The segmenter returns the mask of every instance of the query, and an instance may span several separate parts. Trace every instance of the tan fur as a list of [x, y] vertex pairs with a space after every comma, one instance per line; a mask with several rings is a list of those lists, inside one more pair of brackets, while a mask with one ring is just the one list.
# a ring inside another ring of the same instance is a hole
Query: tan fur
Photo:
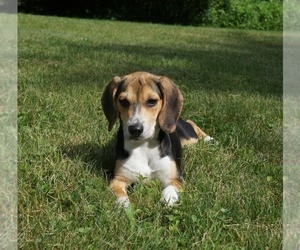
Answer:
[[185, 121], [190, 124], [193, 128], [200, 139], [203, 139], [208, 135], [198, 127], [193, 121], [189, 120]]
[[176, 164], [175, 162], [172, 162], [171, 168], [172, 170], [170, 180], [170, 185], [172, 185], [177, 188], [177, 189], [179, 192], [182, 188], [182, 183], [178, 178], [178, 174]]
[[186, 146], [188, 146], [194, 144], [199, 140], [195, 138], [186, 139], [182, 138], [180, 138], [180, 142], [183, 147]]
[[123, 176], [121, 170], [122, 166], [121, 161], [117, 161], [115, 165], [115, 176], [113, 180], [111, 181], [109, 186], [114, 193], [117, 197], [122, 197], [126, 196], [127, 198], [127, 187], [132, 183], [128, 183], [127, 179], [124, 177]]
[[125, 197], [123, 196], [127, 197], [128, 196], [127, 193], [127, 186], [126, 182], [119, 180], [118, 176], [117, 178], [116, 176], [111, 182], [109, 186], [113, 192], [116, 196], [117, 197]]
[[[137, 81], [136, 81], [127, 86], [125, 91], [120, 93], [120, 95], [116, 98], [115, 105], [120, 113], [121, 120], [125, 123], [134, 115], [135, 108], [139, 108], [142, 116], [147, 120], [147, 124], [152, 124], [156, 123], [158, 115], [161, 110], [162, 106], [162, 101], [157, 93], [153, 91], [151, 87], [147, 83], [141, 84]], [[146, 102], [151, 99], [159, 101], [155, 106], [150, 108], [146, 106]], [[131, 105], [127, 108], [122, 107], [119, 100], [127, 100]]]

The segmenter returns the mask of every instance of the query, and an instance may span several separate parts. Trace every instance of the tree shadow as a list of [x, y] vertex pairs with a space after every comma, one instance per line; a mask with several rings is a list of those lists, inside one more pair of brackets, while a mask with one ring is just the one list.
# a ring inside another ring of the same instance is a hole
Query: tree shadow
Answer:
[[[78, 61], [74, 57], [74, 61], [81, 65], [82, 59], [85, 58], [91, 62], [90, 68], [80, 66], [76, 71], [58, 78], [64, 79], [64, 84], [86, 84], [86, 82], [79, 79], [86, 79], [92, 83], [99, 83], [99, 79], [103, 79], [101, 86], [105, 84], [112, 78], [114, 74], [120, 75], [124, 75], [134, 71], [148, 71], [155, 74], [168, 76], [176, 82], [179, 86], [184, 85], [187, 89], [195, 91], [200, 90], [219, 92], [229, 92], [237, 94], [242, 92], [253, 93], [265, 96], [282, 96], [282, 44], [279, 39], [272, 39], [272, 35], [264, 40], [258, 36], [256, 37], [251, 36], [246, 32], [237, 32], [227, 31], [228, 42], [220, 41], [216, 40], [209, 41], [209, 46], [205, 48], [205, 41], [201, 41], [202, 46], [198, 46], [199, 38], [195, 37], [188, 40], [187, 42], [193, 46], [179, 47], [172, 47], [167, 44], [127, 44], [115, 42], [109, 43], [99, 41], [99, 43], [93, 43], [86, 41], [72, 41], [60, 38], [56, 38], [57, 47], [61, 44], [62, 49], [61, 54], [78, 55]], [[99, 71], [93, 62], [99, 60], [109, 60], [110, 72], [103, 70]], [[39, 58], [49, 60], [49, 54], [41, 51], [37, 51]], [[117, 58], [111, 58], [113, 54]], [[54, 55], [53, 61], [57, 60]], [[169, 61], [173, 63], [162, 63]]]

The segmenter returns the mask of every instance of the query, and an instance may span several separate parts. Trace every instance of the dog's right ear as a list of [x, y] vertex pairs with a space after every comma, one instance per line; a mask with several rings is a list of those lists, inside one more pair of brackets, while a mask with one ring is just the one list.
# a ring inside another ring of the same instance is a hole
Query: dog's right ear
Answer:
[[117, 76], [115, 76], [107, 86], [103, 93], [101, 100], [102, 107], [105, 115], [109, 123], [108, 130], [110, 132], [118, 118], [118, 111], [117, 111], [114, 103], [114, 99], [117, 89], [117, 88], [121, 81], [121, 78]]

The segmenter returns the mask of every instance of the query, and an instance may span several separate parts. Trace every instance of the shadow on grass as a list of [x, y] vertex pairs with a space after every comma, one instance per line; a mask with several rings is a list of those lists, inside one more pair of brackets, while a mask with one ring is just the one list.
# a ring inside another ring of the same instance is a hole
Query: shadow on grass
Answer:
[[[95, 143], [87, 143], [76, 145], [65, 146], [61, 146], [61, 150], [64, 156], [69, 158], [71, 160], [76, 162], [77, 161], [84, 163], [85, 169], [91, 173], [96, 175], [104, 180], [108, 183], [112, 180], [115, 161], [115, 156], [116, 136], [106, 144], [102, 146], [100, 146]], [[135, 182], [129, 186], [128, 191], [130, 193], [134, 192]]]
[[[199, 41], [199, 38], [195, 38], [188, 41], [191, 46], [182, 47], [159, 44], [141, 44], [109, 43], [93, 43], [81, 41], [74, 42], [69, 40], [61, 39], [56, 40], [57, 46], [61, 46], [64, 50], [62, 54], [67, 55], [76, 55], [73, 62], [78, 62], [78, 70], [69, 74], [64, 73], [64, 77], [56, 76], [64, 80], [64, 84], [87, 84], [87, 82], [79, 79], [88, 79], [89, 82], [97, 83], [102, 78], [100, 85], [105, 84], [112, 78], [114, 74], [120, 75], [124, 75], [134, 71], [148, 71], [155, 74], [168, 76], [180, 85], [184, 84], [190, 90], [203, 90], [217, 92], [223, 91], [234, 93], [244, 92], [253, 93], [264, 95], [282, 96], [282, 42], [278, 39], [271, 40], [270, 38], [263, 39], [256, 36], [251, 36], [244, 32], [230, 32], [226, 35], [231, 39], [226, 42], [216, 40], [208, 41], [203, 40]], [[45, 60], [69, 60], [65, 58], [58, 58], [56, 54], [50, 59], [48, 53], [39, 51], [38, 57]], [[96, 63], [100, 60], [106, 61], [109, 66], [109, 72], [97, 69]], [[89, 69], [81, 65], [84, 58], [88, 60], [91, 64]]]
[[90, 142], [85, 143], [76, 145], [64, 145], [60, 147], [63, 155], [71, 160], [75, 162], [77, 161], [82, 162], [86, 170], [103, 178], [108, 182], [112, 178], [114, 162], [115, 162], [115, 149], [116, 141], [113, 137], [109, 142], [102, 146], [99, 146], [98, 144]]

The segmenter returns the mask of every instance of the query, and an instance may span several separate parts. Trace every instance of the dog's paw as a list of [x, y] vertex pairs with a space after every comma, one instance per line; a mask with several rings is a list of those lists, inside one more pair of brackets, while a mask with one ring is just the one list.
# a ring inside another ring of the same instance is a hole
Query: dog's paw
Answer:
[[161, 202], [165, 203], [168, 207], [172, 207], [179, 199], [179, 197], [176, 188], [174, 186], [170, 185], [171, 186], [166, 187], [162, 192]]
[[207, 142], [214, 141], [214, 138], [207, 135], [204, 139], [204, 142]]
[[130, 206], [130, 201], [128, 197], [127, 196], [124, 196], [117, 198], [116, 203], [117, 205], [125, 209], [128, 209]]

